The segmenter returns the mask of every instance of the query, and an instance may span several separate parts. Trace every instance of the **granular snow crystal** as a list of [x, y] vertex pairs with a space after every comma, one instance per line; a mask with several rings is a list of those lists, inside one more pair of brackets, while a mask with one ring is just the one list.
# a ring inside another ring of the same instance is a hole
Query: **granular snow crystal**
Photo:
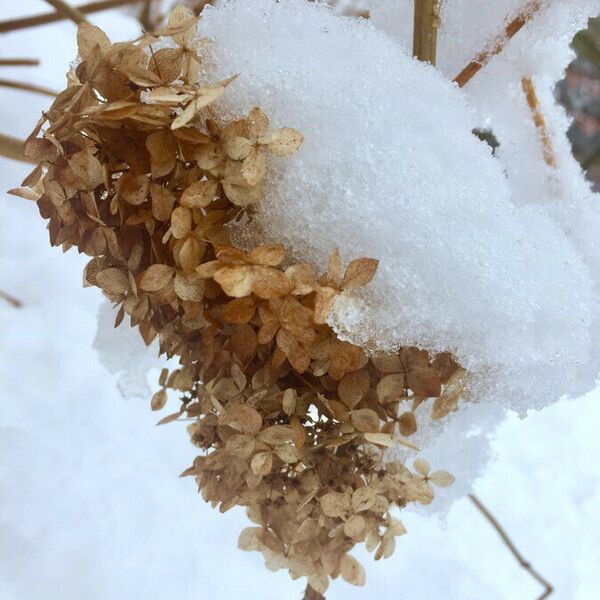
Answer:
[[[302, 2], [229, 0], [206, 10], [200, 25], [201, 34], [215, 41], [212, 59], [203, 74], [213, 78], [239, 74], [238, 80], [217, 108], [223, 116], [238, 116], [260, 103], [279, 122], [291, 123], [304, 134], [305, 144], [296, 156], [273, 167], [268, 193], [254, 220], [235, 231], [245, 243], [284, 241], [295, 257], [323, 265], [335, 244], [344, 256], [373, 256], [381, 261], [377, 276], [360, 298], [339, 298], [329, 319], [340, 334], [356, 344], [388, 350], [411, 344], [436, 352], [451, 351], [472, 374], [471, 393], [479, 401], [495, 400], [522, 412], [591, 386], [598, 368], [582, 369], [590, 362], [590, 327], [597, 309], [590, 271], [573, 243], [545, 208], [523, 203], [507, 179], [503, 165], [492, 155], [489, 147], [470, 133], [479, 124], [476, 111], [465, 96], [438, 71], [411, 58], [396, 42], [364, 20], [338, 17], [325, 7]], [[519, 158], [524, 164], [537, 158], [525, 154]]]

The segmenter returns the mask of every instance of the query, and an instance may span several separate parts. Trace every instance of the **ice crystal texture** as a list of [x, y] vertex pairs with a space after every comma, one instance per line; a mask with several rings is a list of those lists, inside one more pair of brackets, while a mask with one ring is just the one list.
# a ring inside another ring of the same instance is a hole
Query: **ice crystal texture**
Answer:
[[[549, 403], [563, 394], [579, 393], [592, 385], [598, 368], [591, 360], [592, 325], [597, 311], [597, 297], [575, 222], [567, 227], [545, 203], [531, 200], [507, 178], [506, 166], [491, 154], [490, 148], [470, 133], [482, 122], [476, 106], [439, 71], [410, 58], [403, 46], [365, 20], [338, 17], [324, 6], [295, 1], [229, 0], [206, 10], [200, 32], [215, 41], [211, 64], [205, 66], [206, 78], [240, 75], [219, 107], [224, 116], [241, 116], [257, 104], [266, 109], [275, 124], [287, 123], [304, 133], [305, 145], [293, 159], [273, 165], [267, 197], [254, 221], [239, 228], [238, 236], [252, 242], [286, 242], [294, 256], [322, 265], [336, 246], [344, 257], [372, 256], [381, 260], [378, 275], [363, 297], [341, 297], [330, 319], [340, 334], [354, 342], [386, 349], [415, 345], [436, 351], [450, 350], [472, 374], [471, 393], [477, 400], [498, 400], [521, 411]], [[514, 159], [524, 165], [542, 160], [525, 146]]]

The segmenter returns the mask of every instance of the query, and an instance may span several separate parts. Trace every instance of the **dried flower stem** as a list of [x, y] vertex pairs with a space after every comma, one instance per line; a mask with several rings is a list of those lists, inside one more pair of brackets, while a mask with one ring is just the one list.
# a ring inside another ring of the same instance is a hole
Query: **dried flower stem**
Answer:
[[0, 79], [0, 87], [5, 87], [43, 94], [48, 96], [55, 97], [58, 95], [54, 90], [40, 86], [24, 82], [13, 81], [13, 80]]
[[522, 555], [516, 547], [506, 532], [496, 519], [477, 497], [472, 494], [468, 496], [478, 509], [494, 528], [500, 536], [505, 544], [524, 570], [525, 570], [546, 589], [537, 600], [543, 600], [551, 595], [554, 590], [553, 586], [536, 571], [532, 566]]
[[440, 23], [439, 10], [440, 12], [440, 4], [439, 0], [414, 0], [414, 19], [413, 42], [413, 55], [420, 60], [435, 65], [436, 61], [437, 31]]
[[24, 149], [24, 141], [4, 134], [0, 134], [0, 156], [24, 162], [33, 162], [25, 156]]
[[18, 308], [22, 307], [22, 302], [16, 298], [12, 296], [1, 290], [0, 291], [0, 298], [1, 298], [11, 305], [16, 308]]
[[555, 169], [557, 165], [550, 136], [545, 119], [541, 112], [539, 102], [535, 88], [530, 77], [524, 77], [522, 80], [522, 87], [526, 96], [527, 102], [532, 114], [535, 125], [539, 132], [542, 140], [544, 155], [544, 159], [547, 165]]
[[519, 13], [507, 24], [503, 33], [494, 40], [459, 73], [454, 80], [461, 87], [465, 86], [494, 56], [502, 52], [508, 43], [535, 15], [539, 10], [542, 4], [541, 0], [528, 0]]
[[0, 58], [0, 66], [38, 66], [40, 63], [39, 59], [19, 58], [4, 59]]
[[[0, 33], [23, 29], [47, 24], [63, 20], [66, 18], [64, 13], [53, 11], [53, 12], [14, 19], [0, 22]], [[139, 3], [142, 0], [98, 0], [77, 7], [77, 10], [84, 15], [90, 14], [126, 5]]]
[[151, 4], [152, 0], [143, 0], [138, 19], [143, 27], [144, 31], [149, 32], [154, 28], [154, 24], [150, 21]]
[[325, 596], [322, 595], [311, 587], [308, 583], [307, 586], [305, 590], [303, 600], [325, 600]]
[[46, 2], [55, 8], [57, 12], [64, 14], [65, 18], [71, 19], [74, 23], [79, 24], [86, 21], [85, 15], [78, 9], [72, 6], [63, 0], [46, 0]]

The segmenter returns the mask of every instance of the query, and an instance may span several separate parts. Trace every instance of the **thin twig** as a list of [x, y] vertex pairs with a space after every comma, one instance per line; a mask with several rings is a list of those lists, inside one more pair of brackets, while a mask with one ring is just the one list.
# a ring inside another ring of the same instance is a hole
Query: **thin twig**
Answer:
[[325, 597], [309, 585], [308, 583], [304, 593], [303, 600], [325, 600]]
[[528, 105], [531, 111], [534, 123], [541, 136], [544, 153], [544, 159], [547, 165], [555, 169], [557, 165], [550, 136], [545, 119], [541, 111], [536, 91], [532, 81], [530, 77], [524, 77], [522, 80], [522, 87], [526, 97]]
[[39, 59], [19, 58], [0, 58], [0, 66], [38, 66], [40, 63]]
[[1, 290], [0, 291], [0, 298], [1, 298], [11, 305], [16, 308], [18, 308], [22, 307], [22, 302], [16, 298], [5, 292]]
[[152, 23], [150, 19], [151, 7], [152, 0], [143, 0], [143, 5], [142, 5], [138, 19], [143, 27], [144, 31], [149, 32], [154, 28]]
[[53, 97], [55, 97], [58, 95], [54, 90], [33, 84], [22, 82], [4, 79], [0, 79], [0, 87], [5, 87], [27, 91], [41, 94]]
[[71, 19], [74, 23], [79, 24], [85, 22], [86, 18], [84, 14], [77, 8], [72, 6], [64, 0], [46, 0], [46, 2], [56, 9], [56, 11], [63, 14], [67, 18]]
[[522, 555], [516, 547], [506, 532], [496, 519], [475, 495], [470, 494], [469, 497], [474, 504], [495, 529], [520, 565], [525, 570], [537, 581], [545, 588], [544, 593], [536, 600], [543, 600], [551, 595], [554, 590], [552, 585], [538, 573], [526, 559]]
[[[66, 18], [64, 14], [59, 12], [52, 12], [42, 14], [8, 20], [0, 22], [0, 33], [8, 32], [47, 24], [63, 20]], [[77, 7], [78, 11], [85, 15], [141, 2], [141, 0], [98, 0]]]
[[24, 147], [24, 141], [4, 134], [0, 133], [0, 156], [24, 162], [34, 162], [25, 156]]
[[503, 33], [494, 40], [459, 73], [454, 80], [461, 87], [465, 86], [472, 78], [480, 70], [496, 55], [502, 52], [508, 43], [535, 15], [540, 9], [542, 2], [541, 0], [528, 0], [520, 11], [506, 26]]
[[413, 55], [420, 60], [435, 65], [436, 60], [437, 33], [440, 23], [440, 4], [439, 0], [414, 0], [414, 18], [413, 41]]

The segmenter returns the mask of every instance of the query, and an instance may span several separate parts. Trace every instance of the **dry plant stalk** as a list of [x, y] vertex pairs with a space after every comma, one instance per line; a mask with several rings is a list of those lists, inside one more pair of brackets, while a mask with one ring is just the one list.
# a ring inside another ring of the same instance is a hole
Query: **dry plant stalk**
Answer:
[[414, 0], [414, 18], [413, 41], [413, 55], [421, 61], [428, 62], [435, 66], [436, 62], [437, 33], [440, 23], [440, 0]]
[[557, 165], [551, 139], [544, 116], [541, 112], [538, 97], [533, 83], [531, 77], [524, 77], [522, 80], [522, 87], [526, 97], [527, 103], [531, 111], [534, 123], [540, 134], [543, 147], [544, 160], [549, 167], [556, 169]]
[[144, 30], [148, 32], [154, 29], [154, 24], [151, 18], [152, 0], [143, 0], [142, 5], [138, 18]]
[[499, 535], [505, 544], [524, 570], [525, 570], [546, 589], [537, 600], [543, 600], [551, 595], [554, 590], [552, 585], [535, 570], [529, 562], [523, 556], [516, 547], [504, 529], [493, 515], [485, 506], [477, 496], [470, 494], [469, 497], [473, 503], [493, 527]]
[[35, 162], [32, 160], [25, 156], [25, 150], [24, 141], [5, 134], [0, 133], [0, 155], [7, 158], [24, 162]]
[[19, 58], [6, 58], [4, 59], [0, 58], [0, 66], [38, 66], [40, 63], [39, 59]]
[[399, 444], [415, 449], [408, 438], [417, 430], [416, 407], [433, 397], [432, 420], [454, 411], [463, 392], [465, 372], [447, 352], [433, 357], [416, 347], [368, 356], [361, 348], [339, 339], [325, 320], [337, 295], [369, 284], [379, 263], [373, 258], [356, 258], [344, 268], [338, 251], [332, 253], [326, 273], [318, 273], [312, 264], [294, 262], [280, 244], [243, 249], [232, 246], [227, 227], [262, 200], [269, 162], [296, 153], [304, 138], [289, 127], [272, 129], [267, 115], [257, 106], [246, 118], [226, 123], [217, 118], [213, 106], [236, 77], [206, 85], [197, 84], [201, 47], [195, 36], [197, 19], [190, 10], [178, 6], [166, 26], [131, 43], [112, 43], [101, 30], [85, 22], [78, 28], [79, 65], [68, 77], [69, 85], [43, 115], [28, 140], [26, 153], [39, 164], [13, 194], [37, 201], [41, 216], [49, 221], [50, 243], [67, 249], [73, 246], [92, 257], [83, 274], [86, 285], [97, 285], [118, 308], [117, 325], [127, 316], [148, 344], [158, 337], [161, 352], [179, 357], [181, 368], [160, 374], [160, 390], [151, 398], [152, 410], [165, 407], [168, 389], [179, 396], [181, 406], [158, 423], [186, 420], [191, 441], [203, 451], [181, 475], [194, 477], [203, 498], [222, 512], [243, 505], [254, 525], [241, 532], [239, 548], [262, 552], [270, 569], [287, 568], [293, 578], [305, 576], [314, 593], [324, 594], [330, 579], [340, 576], [354, 585], [364, 585], [364, 569], [348, 552], [362, 541], [377, 559], [390, 557], [405, 528], [391, 513], [391, 507], [433, 501], [433, 485], [449, 486], [454, 478], [445, 471], [432, 472], [425, 460], [415, 460], [412, 471], [401, 462], [384, 463], [384, 449]]
[[56, 11], [62, 14], [67, 18], [78, 24], [82, 23], [86, 21], [85, 15], [81, 11], [74, 7], [64, 0], [44, 0], [49, 4], [56, 9]]
[[22, 307], [22, 302], [13, 296], [1, 290], [0, 291], [0, 298], [12, 306], [16, 308], [18, 308]]
[[[53, 11], [53, 12], [7, 20], [0, 22], [0, 33], [4, 33], [17, 30], [44, 25], [66, 19], [67, 17], [64, 12]], [[98, 0], [82, 5], [78, 6], [77, 10], [84, 15], [120, 7], [122, 6], [140, 3], [143, 0]]]
[[26, 82], [22, 82], [4, 79], [0, 79], [0, 87], [4, 87], [26, 91], [54, 97], [58, 95], [54, 90]]
[[464, 87], [494, 56], [502, 52], [510, 40], [534, 17], [541, 7], [542, 0], [528, 0], [516, 16], [507, 24], [503, 33], [495, 39], [458, 74], [454, 80], [460, 87]]

